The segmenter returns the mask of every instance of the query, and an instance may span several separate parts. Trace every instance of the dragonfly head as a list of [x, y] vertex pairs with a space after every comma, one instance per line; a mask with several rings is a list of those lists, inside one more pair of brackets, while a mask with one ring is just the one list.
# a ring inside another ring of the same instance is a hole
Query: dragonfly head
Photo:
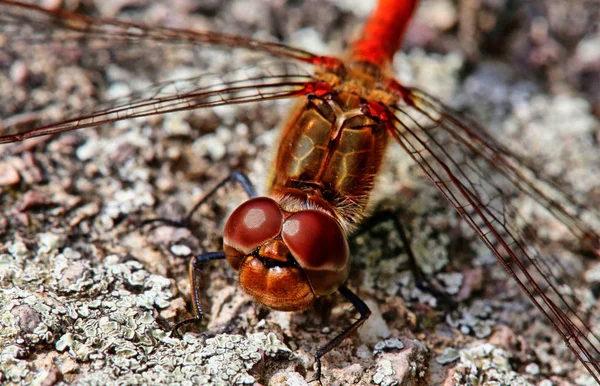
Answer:
[[307, 308], [316, 297], [327, 295], [335, 291], [347, 279], [349, 268], [349, 247], [343, 231], [337, 221], [329, 214], [319, 210], [309, 209], [292, 212], [284, 211], [275, 200], [265, 197], [258, 197], [245, 202], [232, 213], [225, 226], [224, 237], [224, 249], [228, 262], [239, 274], [239, 283], [242, 288], [259, 302], [273, 309], [283, 311], [299, 311]]

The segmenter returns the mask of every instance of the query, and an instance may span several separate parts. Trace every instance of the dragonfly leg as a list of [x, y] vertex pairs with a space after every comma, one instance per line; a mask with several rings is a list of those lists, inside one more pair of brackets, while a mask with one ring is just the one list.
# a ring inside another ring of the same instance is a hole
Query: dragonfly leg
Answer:
[[205, 264], [211, 261], [221, 260], [225, 259], [225, 252], [210, 252], [195, 256], [190, 260], [189, 269], [190, 281], [192, 285], [192, 302], [194, 309], [195, 316], [192, 318], [186, 319], [177, 323], [172, 330], [172, 335], [181, 338], [182, 336], [179, 331], [180, 328], [186, 325], [194, 323], [199, 323], [203, 317], [200, 300], [200, 275]]
[[456, 301], [445, 291], [437, 285], [431, 282], [418, 265], [410, 243], [408, 239], [406, 230], [398, 218], [397, 214], [389, 210], [376, 213], [364, 222], [353, 235], [355, 237], [365, 232], [382, 223], [388, 222], [392, 222], [399, 235], [408, 257], [409, 266], [414, 275], [417, 288], [421, 290], [429, 293], [435, 297], [450, 310], [457, 307]]
[[176, 227], [186, 227], [189, 223], [195, 211], [202, 205], [220, 189], [227, 184], [233, 182], [238, 182], [251, 199], [257, 196], [255, 189], [249, 178], [243, 173], [238, 171], [234, 171], [227, 177], [220, 182], [197, 202], [188, 213], [188, 214], [179, 220], [173, 220], [161, 218], [150, 219], [142, 222], [142, 226], [159, 223]]
[[360, 314], [359, 318], [342, 332], [325, 345], [317, 350], [314, 356], [316, 365], [316, 373], [314, 378], [309, 382], [318, 381], [320, 384], [321, 372], [321, 357], [340, 344], [340, 342], [347, 338], [351, 334], [359, 328], [367, 319], [370, 316], [371, 312], [365, 302], [344, 285], [343, 285], [338, 288], [339, 293], [351, 303]]

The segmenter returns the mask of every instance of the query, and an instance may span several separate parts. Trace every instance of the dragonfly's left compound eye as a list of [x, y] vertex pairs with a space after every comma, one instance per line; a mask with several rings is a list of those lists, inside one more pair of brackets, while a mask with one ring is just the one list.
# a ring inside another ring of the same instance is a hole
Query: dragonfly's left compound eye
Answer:
[[349, 247], [345, 236], [338, 222], [331, 216], [323, 212], [315, 210], [304, 210], [291, 215], [284, 223], [282, 229], [282, 238], [289, 249], [298, 265], [303, 268], [314, 292], [318, 296], [323, 296], [333, 292], [347, 279], [349, 268]]
[[234, 211], [229, 218], [225, 226], [224, 233], [224, 248], [229, 262], [236, 271], [241, 261], [239, 258], [251, 252], [267, 241], [275, 237], [280, 233], [283, 221], [283, 215], [277, 203], [272, 199], [265, 197], [258, 197], [245, 202]]

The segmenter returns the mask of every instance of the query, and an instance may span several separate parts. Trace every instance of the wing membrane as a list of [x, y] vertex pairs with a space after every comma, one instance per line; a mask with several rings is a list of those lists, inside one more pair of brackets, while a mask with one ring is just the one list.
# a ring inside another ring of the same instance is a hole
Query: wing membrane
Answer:
[[[170, 28], [154, 26], [150, 27], [144, 25], [114, 20], [96, 18], [60, 10], [50, 10], [34, 5], [8, 0], [0, 0], [0, 31], [11, 32], [15, 27], [20, 29], [25, 25], [34, 30], [34, 34], [21, 37], [29, 44], [37, 42], [45, 44], [49, 41], [66, 42], [84, 41], [88, 44], [96, 43], [101, 45], [123, 43], [133, 46], [137, 44], [148, 44], [155, 45], [167, 42], [170, 46], [180, 45], [185, 46], [219, 45], [223, 46], [243, 48], [272, 55], [278, 57], [292, 59], [314, 64], [319, 62], [322, 58], [305, 51], [276, 43], [259, 41], [244, 37], [206, 31], [200, 31]], [[20, 39], [18, 34], [10, 33], [11, 39]]]
[[[19, 141], [29, 138], [85, 128], [127, 119], [185, 110], [290, 97], [301, 94], [305, 84], [313, 79], [298, 62], [310, 62], [315, 56], [309, 53], [279, 44], [257, 41], [242, 37], [211, 32], [152, 27], [115, 20], [100, 19], [58, 10], [47, 10], [37, 6], [9, 0], [0, 0], [0, 32], [7, 38], [0, 42], [8, 55], [13, 52], [18, 59], [36, 53], [31, 48], [31, 43], [49, 46], [50, 50], [42, 55], [54, 54], [59, 59], [50, 66], [60, 66], [68, 72], [71, 64], [69, 59], [62, 60], [63, 48], [76, 44], [87, 45], [82, 57], [86, 62], [86, 67], [96, 68], [104, 73], [103, 62], [96, 58], [102, 55], [102, 50], [92, 48], [108, 48], [111, 58], [121, 58], [122, 54], [132, 62], [131, 72], [139, 73], [147, 62], [159, 60], [158, 67], [171, 56], [171, 50], [179, 48], [188, 52], [190, 48], [220, 45], [228, 47], [238, 47], [263, 53], [261, 61], [252, 60], [253, 65], [240, 69], [244, 65], [236, 60], [232, 70], [160, 83], [122, 98], [94, 103], [91, 109], [70, 106], [62, 101], [48, 101], [46, 106], [54, 104], [67, 111], [58, 119], [52, 119], [50, 125], [36, 123], [36, 128], [24, 131], [14, 128], [19, 125], [19, 119], [8, 118], [18, 114], [19, 107], [9, 109], [0, 126], [0, 144]], [[208, 51], [202, 50], [199, 55], [204, 56]], [[40, 117], [45, 115], [38, 111]]]
[[91, 112], [78, 112], [75, 118], [65, 120], [19, 133], [0, 135], [0, 144], [20, 141], [30, 138], [101, 125], [122, 120], [178, 111], [195, 109], [292, 97], [303, 94], [307, 84], [313, 80], [311, 76], [303, 74], [300, 69], [292, 64], [276, 63], [243, 70], [236, 70], [224, 75], [212, 75], [208, 74], [198, 77], [161, 83], [141, 92], [100, 104]]
[[[596, 379], [600, 381], [600, 342], [596, 331], [579, 316], [587, 311], [587, 306], [577, 288], [578, 278], [570, 274], [559, 257], [551, 253], [515, 204], [514, 200], [523, 193], [556, 216], [577, 237], [593, 243], [593, 248], [597, 248], [599, 240], [596, 230], [580, 218], [585, 208], [576, 198], [562, 191], [557, 183], [548, 180], [533, 168], [531, 162], [523, 160], [494, 140], [473, 122], [457, 117], [452, 111], [435, 99], [416, 89], [410, 89], [405, 104], [395, 108], [397, 127], [391, 134], [419, 165], [436, 187], [474, 231], [561, 336], [571, 350]], [[598, 211], [592, 208], [591, 213], [598, 218]]]
[[[569, 227], [570, 230], [580, 238], [594, 237], [595, 231], [592, 227], [578, 219], [586, 212], [591, 212], [596, 218], [600, 217], [598, 209], [583, 204], [580, 199], [560, 188], [559, 183], [540, 173], [534, 163], [514, 153], [488, 135], [483, 128], [474, 121], [466, 117], [457, 118], [453, 112], [436, 99], [419, 90], [413, 90], [413, 94], [420, 105], [420, 110], [424, 112], [428, 110], [438, 112], [440, 119], [445, 121], [443, 128], [468, 151], [477, 154], [519, 190], [528, 194]], [[427, 118], [432, 119], [435, 118], [429, 113]]]

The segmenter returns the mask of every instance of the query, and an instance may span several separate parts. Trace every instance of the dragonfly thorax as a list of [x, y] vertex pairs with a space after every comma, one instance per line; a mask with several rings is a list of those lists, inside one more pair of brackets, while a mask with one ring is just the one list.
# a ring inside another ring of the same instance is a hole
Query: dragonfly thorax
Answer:
[[391, 122], [385, 119], [385, 107], [382, 114], [376, 107], [382, 105], [377, 102], [366, 102], [358, 93], [342, 90], [333, 90], [329, 95], [309, 95], [296, 105], [290, 119], [283, 128], [280, 142], [268, 185], [268, 193], [272, 196], [284, 196], [293, 191], [304, 192], [315, 200], [322, 200], [324, 208], [331, 208], [346, 233], [350, 232], [366, 214], [369, 198], [374, 185], [374, 179], [380, 168], [388, 141]]
[[338, 68], [325, 70], [317, 74], [318, 79], [327, 84], [333, 90], [337, 93], [350, 93], [355, 94], [359, 99], [370, 101], [376, 101], [389, 106], [393, 106], [398, 102], [399, 98], [398, 94], [390, 91], [389, 83], [394, 81], [388, 71], [365, 61], [354, 61]]

